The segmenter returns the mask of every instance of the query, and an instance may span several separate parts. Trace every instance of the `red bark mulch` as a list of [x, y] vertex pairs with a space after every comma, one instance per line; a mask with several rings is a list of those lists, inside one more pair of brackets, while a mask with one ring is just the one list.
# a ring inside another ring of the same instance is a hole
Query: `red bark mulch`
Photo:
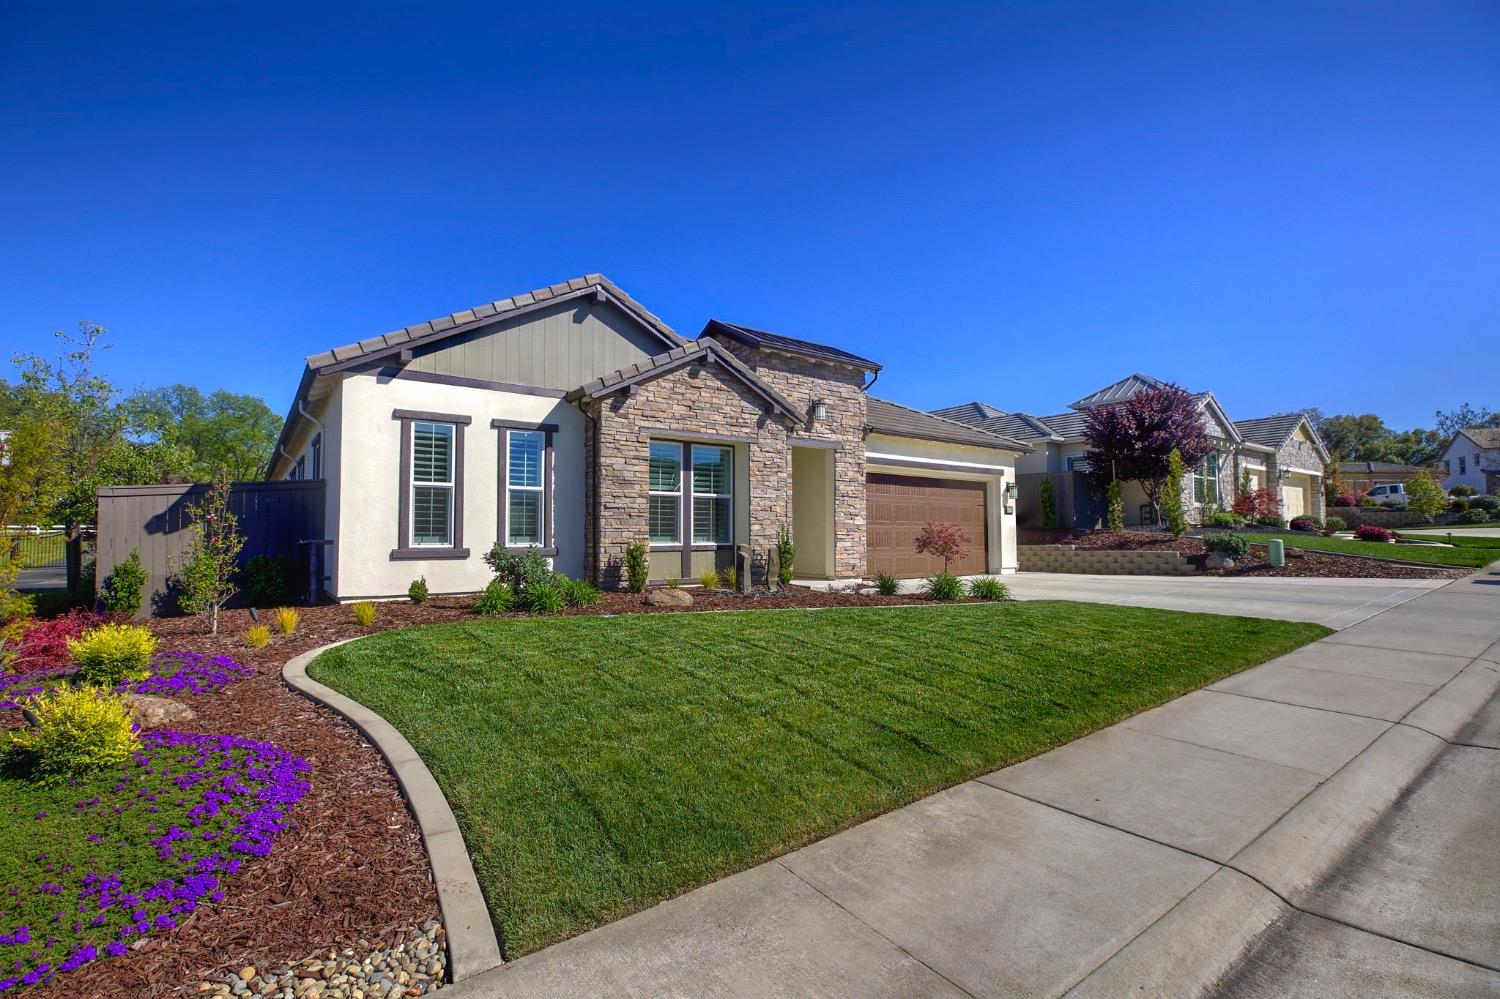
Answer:
[[[1267, 560], [1264, 544], [1249, 533], [1246, 537], [1252, 545], [1251, 554], [1230, 569], [1204, 569], [1205, 574], [1233, 577], [1389, 578], [1393, 579], [1456, 578], [1466, 574], [1468, 570], [1441, 566], [1424, 567], [1400, 565], [1372, 559], [1350, 557], [1342, 554], [1287, 548], [1283, 567], [1272, 567]], [[1031, 531], [1026, 544], [1071, 544], [1080, 549], [1102, 550], [1176, 551], [1201, 567], [1207, 555], [1202, 539], [1194, 537], [1173, 538], [1170, 534], [1153, 532], [1084, 532], [1060, 531]]]
[[[204, 617], [156, 619], [149, 623], [161, 640], [160, 648], [227, 655], [256, 669], [256, 674], [219, 692], [176, 698], [196, 711], [197, 719], [181, 727], [194, 731], [233, 734], [271, 741], [312, 763], [311, 789], [289, 814], [296, 825], [279, 838], [270, 856], [246, 864], [230, 883], [225, 903], [199, 909], [175, 931], [151, 935], [128, 954], [90, 964], [35, 991], [38, 996], [113, 999], [197, 993], [198, 982], [231, 974], [248, 964], [262, 970], [292, 963], [333, 947], [370, 951], [411, 937], [424, 921], [438, 915], [437, 897], [418, 827], [381, 755], [339, 716], [295, 693], [281, 681], [281, 667], [293, 656], [330, 642], [413, 625], [476, 619], [468, 610], [472, 597], [436, 597], [421, 605], [400, 601], [379, 603], [373, 628], [357, 626], [348, 605], [301, 607], [297, 631], [260, 649], [250, 648], [242, 637], [252, 622], [248, 610], [224, 611], [218, 636], [208, 636]], [[695, 611], [913, 603], [914, 598], [869, 596], [790, 588], [781, 596], [738, 597], [693, 591]], [[647, 606], [640, 595], [607, 591], [597, 606], [562, 613], [681, 612]]]

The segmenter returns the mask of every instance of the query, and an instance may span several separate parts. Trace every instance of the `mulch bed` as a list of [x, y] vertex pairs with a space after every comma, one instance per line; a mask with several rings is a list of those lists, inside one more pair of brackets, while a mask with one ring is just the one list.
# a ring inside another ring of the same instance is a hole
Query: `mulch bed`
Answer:
[[[1438, 566], [1426, 567], [1398, 565], [1377, 560], [1286, 547], [1284, 567], [1272, 567], [1267, 560], [1264, 545], [1257, 543], [1251, 535], [1251, 555], [1231, 569], [1204, 569], [1205, 574], [1232, 577], [1293, 577], [1409, 579], [1430, 578], [1457, 578], [1468, 573], [1467, 569]], [[1150, 532], [1110, 532], [1036, 531], [1028, 544], [1072, 544], [1080, 549], [1111, 550], [1176, 551], [1201, 567], [1207, 555], [1202, 539], [1191, 537], [1173, 538], [1169, 534]]]
[[[354, 622], [349, 606], [301, 607], [297, 631], [259, 650], [248, 647], [242, 635], [252, 623], [248, 610], [224, 611], [217, 637], [206, 634], [206, 618], [169, 618], [150, 621], [163, 648], [227, 655], [256, 669], [256, 674], [216, 693], [178, 697], [198, 714], [184, 729], [233, 734], [271, 741], [313, 764], [310, 792], [290, 813], [296, 826], [279, 837], [271, 855], [246, 865], [231, 883], [225, 903], [199, 909], [175, 931], [150, 935], [128, 954], [96, 962], [35, 991], [38, 996], [113, 998], [196, 994], [199, 981], [223, 977], [247, 965], [264, 968], [286, 964], [337, 946], [367, 951], [410, 938], [411, 928], [439, 915], [436, 891], [417, 825], [381, 755], [336, 714], [303, 698], [281, 682], [280, 668], [293, 656], [330, 642], [415, 625], [479, 619], [468, 611], [473, 597], [436, 597], [419, 606], [405, 601], [378, 603], [376, 624], [367, 630]], [[915, 598], [828, 593], [793, 587], [780, 596], [741, 597], [695, 591], [693, 611], [911, 604]], [[593, 614], [684, 611], [646, 606], [640, 594], [607, 592], [597, 606], [562, 613]]]

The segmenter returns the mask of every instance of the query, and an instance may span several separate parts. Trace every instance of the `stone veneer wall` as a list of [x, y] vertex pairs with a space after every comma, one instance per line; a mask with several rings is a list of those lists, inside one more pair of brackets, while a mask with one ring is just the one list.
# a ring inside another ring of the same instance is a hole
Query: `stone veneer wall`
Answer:
[[1309, 512], [1317, 516], [1325, 516], [1327, 512], [1324, 491], [1326, 479], [1326, 470], [1323, 461], [1310, 443], [1293, 437], [1287, 444], [1280, 448], [1268, 466], [1271, 481], [1275, 481], [1277, 469], [1300, 469], [1316, 471], [1320, 473], [1313, 490], [1314, 494], [1311, 498], [1313, 506]]
[[1197, 574], [1200, 570], [1176, 552], [1165, 551], [1111, 550], [1079, 549], [1071, 545], [1017, 545], [1018, 562], [1020, 571], [1115, 575], [1157, 575], [1180, 576]]
[[791, 520], [791, 466], [785, 417], [767, 414], [767, 404], [717, 364], [691, 364], [637, 384], [635, 396], [617, 394], [589, 404], [584, 411], [590, 422], [585, 449], [588, 491], [585, 535], [589, 538], [588, 576], [605, 586], [621, 586], [625, 548], [630, 541], [647, 537], [649, 435], [644, 428], [670, 428], [686, 435], [701, 434], [755, 438], [748, 444], [750, 491], [748, 499], [749, 538], [736, 536], [736, 544], [749, 544], [759, 562], [774, 545], [779, 526]]
[[[748, 346], [724, 335], [715, 339], [796, 407], [800, 422], [793, 428], [789, 444], [795, 446], [799, 437], [838, 442], [842, 446], [835, 456], [834, 528], [835, 532], [835, 574], [842, 579], [864, 577], [867, 548], [866, 524], [867, 510], [864, 435], [867, 422], [866, 372], [861, 369]], [[827, 403], [826, 420], [815, 424], [811, 417], [812, 404], [819, 399]]]

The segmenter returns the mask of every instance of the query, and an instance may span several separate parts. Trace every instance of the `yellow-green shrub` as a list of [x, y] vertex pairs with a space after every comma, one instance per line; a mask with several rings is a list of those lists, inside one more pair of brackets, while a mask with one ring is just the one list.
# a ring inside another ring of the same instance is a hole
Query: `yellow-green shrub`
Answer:
[[72, 688], [64, 686], [53, 689], [28, 705], [37, 720], [37, 725], [11, 734], [10, 751], [38, 782], [56, 783], [91, 771], [116, 767], [126, 762], [139, 746], [127, 704], [122, 697], [109, 692], [86, 687]]
[[81, 684], [112, 688], [127, 680], [143, 680], [149, 675], [152, 657], [157, 645], [156, 639], [147, 627], [123, 624], [105, 624], [84, 633], [80, 639], [68, 641], [69, 652], [78, 669], [77, 678]]
[[247, 629], [245, 636], [247, 643], [254, 648], [260, 648], [266, 646], [271, 640], [271, 633], [269, 627], [263, 624], [256, 624]]
[[362, 601], [352, 605], [352, 612], [356, 623], [363, 627], [371, 627], [376, 619], [376, 609], [375, 604], [369, 601]]
[[299, 612], [295, 608], [285, 607], [276, 608], [275, 614], [277, 625], [283, 635], [289, 635], [294, 632], [300, 620]]

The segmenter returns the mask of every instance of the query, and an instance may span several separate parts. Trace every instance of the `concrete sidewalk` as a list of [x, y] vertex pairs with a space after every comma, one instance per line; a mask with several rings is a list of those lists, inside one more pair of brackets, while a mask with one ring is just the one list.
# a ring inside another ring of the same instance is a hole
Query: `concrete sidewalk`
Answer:
[[[1499, 948], [1483, 946], [1472, 920], [1405, 919], [1400, 911], [1367, 913], [1416, 875], [1391, 858], [1421, 855], [1428, 842], [1410, 828], [1338, 891], [1327, 886], [1359, 844], [1377, 843], [1393, 806], [1454, 742], [1491, 739], [1482, 711], [1500, 689], [1500, 572], [1483, 571], [1350, 626], [1336, 635], [1024, 763], [969, 781], [773, 861], [516, 961], [450, 989], [455, 999], [548, 996], [1089, 996], [1201, 994], [1223, 979], [1254, 995], [1245, 968], [1281, 969], [1271, 939], [1300, 940], [1297, 920], [1322, 920], [1385, 956], [1336, 966], [1320, 994], [1396, 994], [1430, 988], [1500, 992]], [[1467, 760], [1435, 801], [1493, 785], [1494, 760]], [[1468, 899], [1494, 898], [1500, 874], [1482, 862], [1467, 865]], [[1391, 947], [1421, 954], [1421, 977], [1404, 977]], [[1329, 938], [1328, 954], [1353, 953], [1347, 940]], [[1469, 937], [1448, 940], [1456, 922]]]

